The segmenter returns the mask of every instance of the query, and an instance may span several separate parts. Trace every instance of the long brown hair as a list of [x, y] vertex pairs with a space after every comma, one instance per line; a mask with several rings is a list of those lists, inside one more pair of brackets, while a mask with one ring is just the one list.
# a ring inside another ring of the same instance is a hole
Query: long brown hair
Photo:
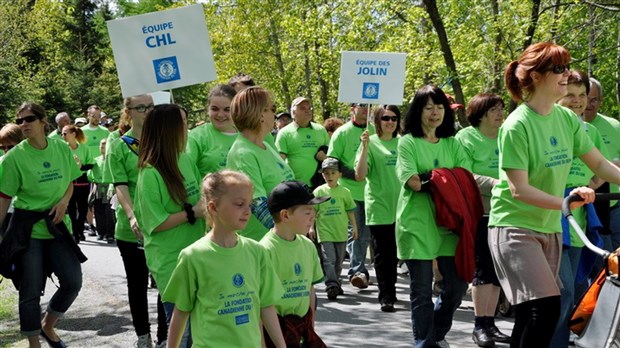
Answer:
[[188, 113], [179, 106], [174, 104], [161, 104], [154, 107], [147, 115], [143, 127], [140, 145], [138, 164], [138, 168], [142, 169], [149, 165], [153, 166], [163, 178], [169, 193], [174, 202], [181, 205], [187, 201], [187, 192], [184, 183], [184, 179], [178, 165], [179, 156], [184, 151], [187, 136], [182, 114], [182, 112]]
[[86, 141], [86, 137], [82, 129], [73, 125], [68, 125], [63, 128], [63, 129], [66, 128], [71, 132], [75, 134], [76, 136], [76, 141], [81, 144], [84, 144]]

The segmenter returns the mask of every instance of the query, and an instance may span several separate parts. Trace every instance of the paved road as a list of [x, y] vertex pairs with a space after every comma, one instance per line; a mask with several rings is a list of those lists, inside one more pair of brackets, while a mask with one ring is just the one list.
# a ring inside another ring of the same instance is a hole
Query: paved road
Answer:
[[[131, 323], [131, 318], [126, 301], [126, 288], [122, 263], [118, 250], [115, 246], [95, 241], [92, 236], [80, 245], [90, 260], [83, 264], [84, 286], [78, 298], [65, 317], [59, 322], [58, 333], [70, 347], [133, 347], [136, 339]], [[372, 285], [363, 291], [352, 287], [346, 282], [343, 287], [346, 294], [335, 301], [327, 300], [323, 286], [318, 286], [317, 291], [319, 298], [316, 329], [329, 347], [412, 347], [412, 339], [408, 295], [408, 278], [400, 275], [397, 290], [398, 301], [395, 313], [383, 313], [376, 302], [377, 288]], [[466, 297], [456, 314], [453, 327], [447, 338], [452, 347], [471, 348], [478, 347], [470, 340], [473, 327], [473, 310], [470, 298]], [[150, 299], [152, 331], [154, 337], [156, 329], [156, 314], [155, 301], [157, 294], [152, 288], [149, 292]], [[509, 334], [513, 322], [499, 318], [497, 323], [501, 330]], [[0, 323], [0, 330], [14, 329], [18, 323], [16, 321]], [[55, 286], [48, 281], [44, 302], [48, 299]], [[16, 343], [13, 347], [27, 347], [27, 343], [23, 340]]]

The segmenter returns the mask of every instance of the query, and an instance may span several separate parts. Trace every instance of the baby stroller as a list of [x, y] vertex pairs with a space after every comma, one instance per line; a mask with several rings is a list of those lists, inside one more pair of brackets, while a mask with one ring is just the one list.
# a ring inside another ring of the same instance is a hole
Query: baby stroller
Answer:
[[[591, 243], [573, 217], [570, 208], [570, 203], [581, 200], [578, 195], [572, 195], [565, 198], [562, 205], [562, 212], [584, 243], [586, 247], [602, 257], [605, 262], [605, 267], [576, 305], [569, 323], [570, 329], [579, 336], [575, 341], [576, 347], [587, 348], [620, 348], [620, 280], [618, 276], [618, 255], [599, 248]], [[596, 200], [620, 200], [620, 193], [596, 194]]]

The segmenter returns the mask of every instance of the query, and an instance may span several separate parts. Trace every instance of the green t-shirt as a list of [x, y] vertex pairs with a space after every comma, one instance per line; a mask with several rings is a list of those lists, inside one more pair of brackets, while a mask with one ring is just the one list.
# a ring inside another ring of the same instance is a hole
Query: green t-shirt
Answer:
[[61, 130], [55, 129], [48, 135], [48, 138], [56, 139], [59, 140], [64, 141], [64, 140], [61, 135]]
[[[383, 141], [375, 134], [369, 137], [367, 161], [368, 159], [368, 170], [364, 195], [366, 223], [368, 225], [385, 225], [394, 224], [396, 217], [396, 208], [400, 187], [395, 168], [397, 159], [398, 136], [388, 141]], [[361, 145], [357, 152], [356, 163], [358, 162], [361, 154]]]
[[349, 190], [342, 185], [331, 188], [325, 183], [314, 190], [313, 193], [316, 197], [330, 196], [332, 199], [314, 206], [317, 211], [316, 222], [316, 230], [319, 242], [343, 242], [347, 241], [349, 220], [348, 216], [348, 212], [356, 210], [356, 205]]
[[296, 179], [301, 181], [308, 185], [311, 185], [310, 180], [316, 171], [317, 167], [317, 161], [315, 157], [319, 147], [329, 144], [329, 137], [324, 127], [311, 121], [309, 127], [301, 128], [294, 122], [292, 122], [279, 131], [276, 138], [276, 145], [279, 152], [287, 156], [286, 161], [293, 171]]
[[[599, 113], [592, 121], [591, 124], [595, 126], [600, 133], [607, 150], [607, 160], [620, 160], [620, 122], [613, 118], [605, 116]], [[610, 192], [620, 192], [620, 185], [610, 183]], [[614, 200], [609, 202], [611, 206], [615, 205], [618, 201]]]
[[91, 129], [89, 123], [81, 128], [84, 133], [86, 137], [86, 141], [85, 145], [90, 149], [91, 156], [94, 158], [101, 154], [100, 153], [99, 146], [102, 139], [106, 139], [110, 133], [107, 128], [100, 126], [94, 129]]
[[204, 177], [207, 173], [212, 173], [225, 168], [227, 156], [229, 151], [237, 137], [239, 133], [229, 134], [223, 133], [216, 129], [212, 123], [207, 123], [191, 130], [188, 139], [187, 152], [196, 164], [200, 173]]
[[[135, 191], [134, 210], [140, 226], [144, 234], [144, 247], [147, 264], [150, 271], [161, 290], [165, 289], [174, 268], [180, 251], [204, 236], [206, 227], [204, 218], [197, 218], [195, 224], [191, 225], [187, 221], [167, 230], [157, 232], [153, 231], [166, 220], [171, 214], [184, 211], [183, 206], [174, 202], [169, 193], [163, 178], [155, 168], [150, 165], [139, 171]], [[180, 171], [184, 179], [184, 183], [187, 193], [187, 203], [195, 205], [200, 198], [200, 190], [202, 181], [197, 169], [186, 154], [182, 152], [178, 163]]]
[[323, 280], [323, 272], [317, 252], [316, 248], [312, 242], [306, 237], [298, 234], [293, 241], [288, 241], [281, 238], [271, 229], [262, 239], [260, 243], [267, 251], [271, 258], [276, 273], [285, 292], [275, 305], [277, 312], [280, 316], [291, 315], [295, 315], [302, 317], [306, 315], [310, 306], [310, 298], [312, 286]]
[[[104, 182], [115, 184], [124, 184], [128, 186], [129, 195], [135, 204], [135, 190], [138, 177], [138, 155], [130, 149], [123, 139], [117, 138], [110, 142], [110, 148], [107, 153], [104, 165], [103, 176]], [[120, 204], [117, 205], [116, 212], [115, 239], [128, 242], [138, 242], [131, 229], [127, 215]], [[125, 135], [129, 137], [134, 136], [131, 129]], [[136, 209], [134, 203], [134, 210]]]
[[561, 231], [561, 210], [544, 209], [523, 202], [512, 197], [505, 170], [510, 169], [523, 170], [527, 172], [530, 185], [553, 196], [563, 197], [574, 155], [580, 156], [592, 149], [593, 145], [580, 123], [572, 111], [556, 104], [548, 116], [538, 114], [523, 103], [510, 114], [500, 129], [498, 139], [500, 154], [500, 181], [492, 190], [491, 208], [489, 226], [518, 227], [544, 233], [556, 233]]
[[[284, 181], [294, 179], [293, 172], [273, 147], [264, 142], [266, 149], [262, 149], [240, 134], [235, 141], [228, 154], [227, 163], [228, 168], [242, 172], [250, 177], [253, 187], [253, 198], [267, 198], [275, 186]], [[239, 232], [242, 235], [258, 241], [265, 235], [268, 230], [252, 213], [252, 215], [245, 229]]]
[[71, 149], [72, 155], [77, 156], [83, 166], [84, 165], [90, 164], [94, 164], [94, 157], [92, 156], [90, 151], [88, 147], [83, 144], [77, 144], [79, 145], [75, 148], [77, 149], [72, 149], [69, 147]]
[[[361, 142], [360, 136], [366, 128], [354, 125], [352, 121], [349, 121], [335, 131], [331, 138], [328, 151], [327, 156], [335, 158], [342, 162], [347, 168], [354, 169], [356, 154]], [[359, 201], [364, 201], [364, 188], [366, 183], [363, 181], [357, 181], [343, 177], [339, 181], [343, 186], [350, 190], [354, 200]], [[375, 126], [369, 123], [368, 130], [371, 135], [375, 133]]]
[[103, 168], [105, 160], [103, 156], [99, 156], [94, 159], [94, 163], [93, 167], [89, 170], [88, 170], [87, 174], [89, 181], [90, 181], [97, 184], [102, 184], [104, 183], [103, 178]]
[[279, 300], [283, 293], [282, 287], [266, 250], [256, 242], [241, 236], [237, 236], [237, 244], [232, 248], [224, 248], [211, 241], [208, 235], [181, 251], [170, 281], [162, 296], [162, 301], [174, 303], [181, 311], [191, 312], [192, 339], [195, 347], [261, 347], [261, 332], [260, 309], [273, 305]]
[[476, 127], [469, 126], [459, 131], [455, 136], [455, 137], [460, 143], [470, 158], [473, 173], [498, 179], [499, 171], [499, 153], [497, 139], [488, 138]]
[[[42, 211], [50, 209], [63, 197], [70, 184], [82, 174], [78, 167], [68, 146], [64, 141], [48, 138], [48, 145], [44, 150], [35, 149], [25, 140], [18, 144], [4, 156], [1, 164], [0, 192], [11, 197], [15, 197], [13, 204], [15, 208], [36, 211]], [[53, 239], [52, 235], [48, 231], [45, 223], [42, 219], [33, 226], [32, 239]], [[69, 216], [65, 216], [65, 224]]]
[[409, 188], [407, 181], [415, 174], [428, 173], [437, 168], [449, 168], [462, 167], [469, 170], [470, 163], [465, 152], [460, 144], [454, 137], [440, 138], [438, 143], [431, 143], [423, 139], [408, 134], [400, 138], [398, 146], [398, 156], [396, 169], [401, 188], [397, 205], [396, 224], [397, 233], [396, 238], [399, 259], [432, 260], [439, 256], [454, 256], [458, 239], [457, 234], [437, 225], [435, 218], [435, 209], [431, 194], [424, 192], [418, 192]]

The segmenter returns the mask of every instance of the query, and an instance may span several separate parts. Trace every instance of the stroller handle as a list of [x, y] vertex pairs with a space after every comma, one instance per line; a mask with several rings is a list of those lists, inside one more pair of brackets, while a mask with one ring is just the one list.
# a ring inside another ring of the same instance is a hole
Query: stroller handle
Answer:
[[[583, 199], [579, 195], [573, 194], [564, 198], [561, 209], [563, 217], [567, 218], [572, 215], [570, 208], [570, 204], [574, 202], [582, 201]], [[595, 200], [620, 200], [620, 193], [596, 193]]]

